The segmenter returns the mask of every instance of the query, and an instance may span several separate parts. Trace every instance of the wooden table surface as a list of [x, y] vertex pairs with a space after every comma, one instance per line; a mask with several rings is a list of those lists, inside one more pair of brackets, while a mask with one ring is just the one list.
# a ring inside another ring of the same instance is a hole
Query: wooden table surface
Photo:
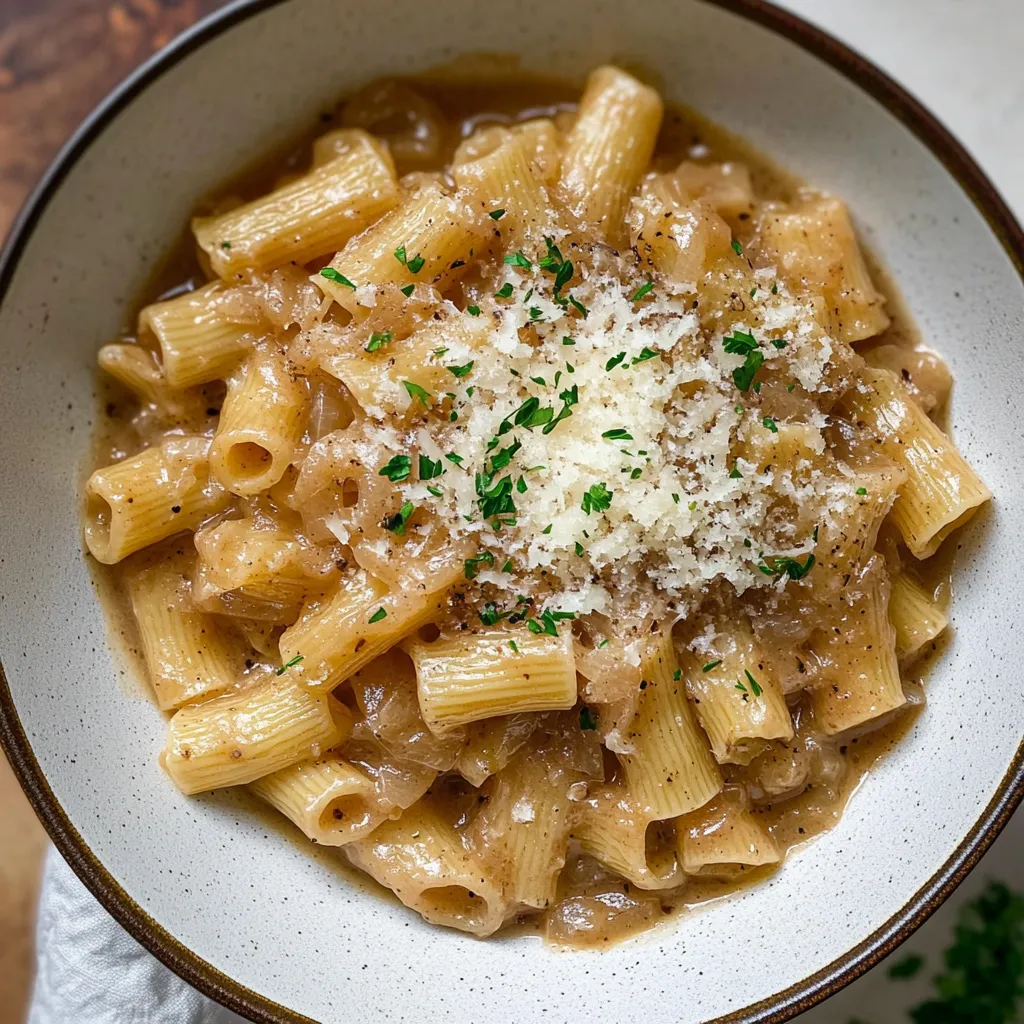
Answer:
[[[0, 0], [0, 238], [4, 235], [24, 199], [62, 143], [94, 105], [135, 66], [201, 16], [226, 2], [219, 0]], [[0, 756], [0, 1024], [22, 1024], [32, 977], [32, 932], [39, 871], [46, 839], [5, 760]]]

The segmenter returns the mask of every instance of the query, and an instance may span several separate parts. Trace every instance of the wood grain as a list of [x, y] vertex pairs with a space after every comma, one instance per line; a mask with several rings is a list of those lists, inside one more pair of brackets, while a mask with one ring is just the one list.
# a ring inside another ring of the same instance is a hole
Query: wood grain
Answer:
[[[1, 0], [0, 5], [0, 236], [4, 235], [24, 199], [58, 149], [91, 108], [134, 67], [202, 15], [223, 4], [224, 0]], [[0, 1024], [22, 1024], [32, 979], [32, 929], [45, 836], [5, 760], [0, 756]]]

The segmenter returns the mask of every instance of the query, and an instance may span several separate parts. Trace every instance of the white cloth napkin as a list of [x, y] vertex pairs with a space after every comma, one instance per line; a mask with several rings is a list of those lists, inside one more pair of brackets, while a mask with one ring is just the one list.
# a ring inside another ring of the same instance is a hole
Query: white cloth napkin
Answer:
[[87, 890], [52, 846], [47, 854], [37, 927], [37, 976], [27, 1024], [245, 1024], [244, 1019], [204, 997], [160, 963], [120, 927]]

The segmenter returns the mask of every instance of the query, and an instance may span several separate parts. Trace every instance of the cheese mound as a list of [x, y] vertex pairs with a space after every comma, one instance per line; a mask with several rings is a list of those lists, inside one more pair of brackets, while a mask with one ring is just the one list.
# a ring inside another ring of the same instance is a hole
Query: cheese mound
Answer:
[[[789, 516], [773, 521], [781, 502], [802, 503], [802, 519], [810, 524], [807, 505], [824, 499], [817, 468], [801, 473], [729, 455], [740, 442], [773, 442], [787, 423], [760, 416], [759, 378], [770, 375], [803, 394], [801, 440], [806, 449], [823, 452], [825, 420], [807, 394], [829, 387], [825, 374], [833, 348], [808, 305], [791, 297], [771, 269], [752, 271], [758, 285], [743, 299], [748, 316], [711, 331], [698, 320], [695, 288], [639, 278], [633, 264], [602, 246], [581, 254], [572, 245], [564, 258], [573, 262], [570, 302], [559, 292], [553, 268], [542, 269], [534, 256], [519, 254], [478, 287], [468, 309], [490, 324], [490, 345], [484, 352], [456, 343], [442, 353], [445, 365], [461, 367], [448, 392], [453, 412], [440, 430], [420, 427], [409, 440], [422, 452], [445, 463], [442, 477], [402, 486], [404, 499], [440, 511], [451, 534], [476, 540], [480, 553], [467, 575], [511, 593], [523, 592], [525, 574], [558, 594], [551, 604], [568, 613], [613, 612], [617, 590], [648, 581], [683, 609], [715, 580], [727, 580], [738, 592], [783, 582], [764, 568], [763, 555], [800, 558], [813, 549], [811, 525], [798, 537]], [[751, 350], [760, 366], [753, 380], [743, 379]]]

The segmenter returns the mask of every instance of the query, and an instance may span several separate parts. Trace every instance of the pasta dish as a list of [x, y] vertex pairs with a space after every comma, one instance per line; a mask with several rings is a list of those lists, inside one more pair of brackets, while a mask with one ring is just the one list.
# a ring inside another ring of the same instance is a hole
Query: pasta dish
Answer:
[[309, 146], [193, 219], [189, 271], [142, 309], [133, 333], [100, 349], [99, 364], [113, 382], [95, 468], [85, 486], [85, 543], [122, 597], [156, 702], [169, 716], [162, 768], [183, 794], [245, 786], [317, 845], [333, 847], [428, 921], [482, 935], [529, 920], [557, 944], [601, 943], [659, 920], [669, 909], [770, 874], [791, 847], [833, 824], [858, 776], [922, 701], [917, 664], [947, 626], [940, 544], [991, 496], [937, 423], [951, 380], [942, 360], [920, 345], [860, 244], [842, 200], [794, 182], [618, 67], [593, 70], [578, 102], [559, 85], [378, 81], [340, 105]]

